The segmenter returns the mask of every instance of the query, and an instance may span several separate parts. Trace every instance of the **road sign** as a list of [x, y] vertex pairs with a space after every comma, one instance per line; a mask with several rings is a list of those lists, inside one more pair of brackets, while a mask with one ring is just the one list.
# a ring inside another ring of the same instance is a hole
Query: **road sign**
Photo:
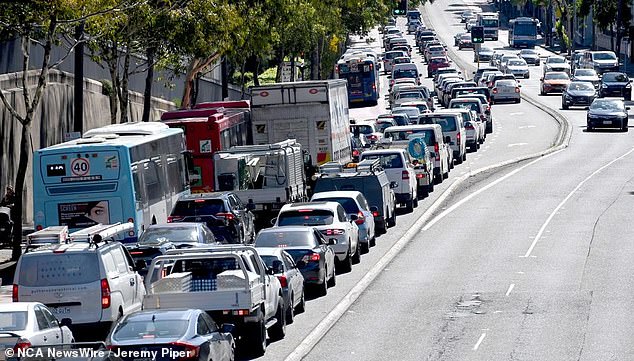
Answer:
[[472, 42], [473, 44], [484, 43], [484, 28], [481, 26], [473, 26], [471, 29], [471, 34]]

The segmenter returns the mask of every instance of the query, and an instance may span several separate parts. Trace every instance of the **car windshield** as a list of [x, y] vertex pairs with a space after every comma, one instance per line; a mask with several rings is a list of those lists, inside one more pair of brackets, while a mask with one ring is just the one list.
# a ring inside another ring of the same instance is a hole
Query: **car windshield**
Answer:
[[495, 85], [498, 87], [516, 87], [517, 85], [517, 83], [513, 80], [498, 80]]
[[382, 131], [391, 126], [393, 126], [396, 124], [392, 121], [387, 121], [383, 120], [385, 121], [377, 121], [377, 124], [378, 130], [382, 132]]
[[139, 244], [155, 244], [165, 240], [176, 243], [183, 242], [198, 242], [198, 231], [196, 227], [149, 227], [139, 238]]
[[398, 57], [403, 57], [403, 55], [405, 55], [403, 51], [390, 51], [385, 54], [385, 58], [390, 60], [394, 59]]
[[194, 200], [179, 201], [174, 208], [171, 215], [184, 217], [188, 216], [207, 215], [216, 215], [214, 214], [225, 212], [224, 202], [220, 199], [198, 199]]
[[571, 90], [590, 90], [594, 91], [594, 87], [591, 83], [579, 82], [574, 82], [570, 84], [568, 89]]
[[413, 98], [418, 99], [423, 98], [422, 94], [419, 92], [403, 92], [398, 94], [400, 99], [405, 98]]
[[410, 58], [404, 57], [400, 57], [395, 59], [394, 58], [394, 62], [397, 64], [408, 63], [412, 62], [410, 60]]
[[28, 315], [26, 311], [12, 311], [8, 312], [0, 312], [0, 334], [3, 331], [20, 331], [25, 329], [27, 322], [27, 315]]
[[[426, 117], [419, 122], [421, 124], [439, 124], [441, 127], [443, 132], [454, 131], [457, 129], [456, 120], [457, 114], [456, 116], [452, 115], [434, 115], [429, 117]], [[463, 104], [461, 103], [454, 103], [455, 106], [450, 107], [453, 108], [458, 108], [463, 107], [456, 104]]]
[[39, 287], [73, 285], [86, 284], [99, 281], [99, 264], [96, 252], [79, 253], [63, 252], [65, 253], [45, 254], [47, 253], [35, 254], [30, 257], [22, 257], [20, 261], [21, 266], [19, 270], [19, 275], [20, 285], [28, 287]]
[[602, 52], [598, 53], [594, 53], [593, 56], [594, 60], [616, 60], [616, 57], [614, 53], [610, 52]]
[[576, 69], [574, 75], [577, 76], [595, 76], [597, 75], [595, 70], [591, 69]]
[[447, 60], [443, 58], [432, 58], [431, 61], [431, 63], [437, 63], [435, 64], [443, 63], [447, 63]]
[[278, 231], [268, 231], [259, 233], [255, 241], [255, 246], [258, 247], [309, 247], [313, 247], [314, 239], [311, 235], [310, 231], [285, 231], [282, 230]]
[[522, 50], [520, 54], [523, 55], [537, 55], [538, 53], [534, 50], [529, 49], [526, 49]]
[[478, 112], [480, 111], [479, 102], [475, 101], [456, 101], [458, 102], [454, 102], [453, 101], [449, 108], [463, 108], [471, 110]]
[[509, 62], [509, 66], [525, 66], [527, 65], [525, 61], [521, 60], [510, 60]]
[[380, 159], [381, 164], [384, 169], [403, 168], [403, 163], [400, 154], [372, 154], [362, 153], [362, 160], [368, 160]]
[[548, 59], [548, 63], [565, 63], [565, 59], [563, 58], [556, 57], [552, 57]]
[[446, 50], [443, 48], [445, 47], [440, 46], [432, 46], [429, 48], [430, 52], [437, 52]]
[[603, 76], [602, 80], [605, 82], [627, 82], [628, 78], [626, 74], [622, 73], [604, 73]]
[[176, 339], [181, 338], [187, 331], [189, 324], [188, 320], [176, 319], [168, 319], [130, 320], [128, 319], [118, 324], [111, 338], [116, 341], [133, 340], [142, 340], [147, 343], [149, 339], [165, 338]]
[[317, 209], [302, 209], [300, 210], [296, 210], [281, 212], [278, 217], [278, 226], [285, 226], [296, 225], [303, 226], [313, 226], [328, 225], [333, 223], [334, 217], [333, 212], [329, 210]]
[[352, 130], [353, 134], [355, 129], [358, 129], [359, 133], [367, 135], [371, 134], [375, 131], [374, 130], [371, 126], [367, 125], [354, 125], [350, 127], [353, 128], [353, 132]]
[[565, 73], [547, 73], [544, 77], [544, 79], [549, 80], [565, 80], [569, 79], [568, 75]]
[[597, 99], [591, 104], [590, 109], [593, 110], [620, 111], [625, 111], [624, 103], [620, 100], [600, 99]]
[[394, 72], [393, 79], [406, 78], [414, 78], [418, 77], [417, 70], [413, 69], [405, 69], [403, 70], [398, 70]]
[[346, 213], [351, 214], [356, 214], [360, 211], [356, 202], [354, 199], [347, 197], [333, 197], [323, 198], [319, 197], [319, 198], [313, 200], [316, 201], [329, 201], [336, 202], [342, 205]]

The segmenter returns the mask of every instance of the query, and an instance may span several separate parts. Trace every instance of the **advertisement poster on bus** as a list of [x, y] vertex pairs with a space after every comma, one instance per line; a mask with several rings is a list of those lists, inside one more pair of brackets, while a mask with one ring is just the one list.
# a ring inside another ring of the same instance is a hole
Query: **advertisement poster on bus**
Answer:
[[59, 225], [65, 225], [69, 227], [69, 229], [84, 228], [100, 223], [103, 224], [110, 224], [109, 213], [109, 202], [105, 200], [99, 201], [80, 202], [72, 203], [58, 204]]

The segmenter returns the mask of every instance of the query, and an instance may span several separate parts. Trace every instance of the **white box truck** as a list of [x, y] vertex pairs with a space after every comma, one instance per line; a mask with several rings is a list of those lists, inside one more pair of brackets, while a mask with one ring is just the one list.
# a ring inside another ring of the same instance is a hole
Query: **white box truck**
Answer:
[[251, 88], [252, 124], [254, 144], [270, 144], [295, 138], [310, 155], [310, 165], [312, 169], [307, 169], [308, 180], [315, 173], [320, 165], [333, 161], [343, 164], [351, 161], [351, 149], [350, 128], [347, 89], [347, 81], [342, 79], [306, 81], [269, 84]]

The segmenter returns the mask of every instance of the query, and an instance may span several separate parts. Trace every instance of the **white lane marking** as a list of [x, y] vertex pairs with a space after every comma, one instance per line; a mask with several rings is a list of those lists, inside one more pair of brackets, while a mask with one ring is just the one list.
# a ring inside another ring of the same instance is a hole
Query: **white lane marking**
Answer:
[[538, 126], [532, 125], [528, 125], [524, 126], [519, 126], [518, 129], [526, 129], [531, 128], [535, 128]]
[[474, 351], [477, 350], [486, 336], [486, 333], [482, 333], [477, 342], [474, 346], [473, 349]]
[[453, 211], [465, 203], [469, 201], [483, 192], [507, 179], [511, 177], [526, 168], [538, 162], [562, 151], [563, 149], [559, 150], [536, 159], [523, 166], [512, 171], [500, 178], [486, 185], [457, 202], [434, 218], [427, 224], [421, 229], [424, 231], [428, 230], [436, 223]]
[[577, 185], [558, 205], [549, 216], [538, 232], [529, 248], [523, 257], [529, 257], [531, 254], [538, 241], [541, 237], [549, 223], [563, 206], [573, 195], [576, 192], [590, 179], [597, 174], [614, 163], [622, 159], [633, 152], [634, 152], [634, 148], [629, 151], [599, 168], [592, 173]]
[[508, 289], [505, 295], [505, 296], [509, 296], [515, 286], [515, 284], [510, 284]]
[[528, 143], [511, 143], [513, 144], [508, 144], [508, 147], [512, 147], [519, 146], [528, 145]]
[[510, 116], [521, 115], [525, 114], [523, 113], [525, 112], [512, 112], [514, 113], [509, 113]]

